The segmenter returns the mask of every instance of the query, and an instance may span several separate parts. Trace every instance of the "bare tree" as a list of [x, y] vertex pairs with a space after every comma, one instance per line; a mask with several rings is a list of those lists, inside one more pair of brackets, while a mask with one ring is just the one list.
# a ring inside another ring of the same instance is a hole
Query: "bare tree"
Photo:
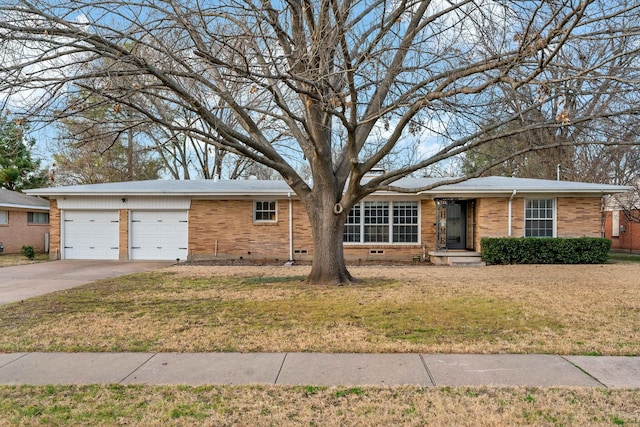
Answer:
[[[586, 36], [569, 39], [557, 56], [557, 60], [544, 71], [547, 80], [537, 87], [531, 86], [526, 90], [515, 90], [511, 85], [501, 84], [502, 95], [493, 99], [494, 107], [517, 115], [511, 123], [502, 123], [493, 133], [508, 134], [463, 155], [462, 168], [465, 173], [474, 172], [510, 153], [522, 151], [530, 146], [543, 148], [510, 159], [489, 169], [485, 173], [511, 176], [554, 179], [559, 175], [562, 179], [619, 184], [628, 184], [638, 171], [638, 137], [640, 129], [636, 118], [615, 114], [629, 105], [636, 105], [640, 100], [635, 77], [640, 56], [628, 50], [629, 38], [594, 37]], [[619, 77], [611, 79], [599, 79], [589, 75], [573, 78], [578, 70], [595, 70], [599, 73]], [[558, 127], [552, 118], [558, 122], [571, 121], [577, 114], [593, 118], [575, 125]], [[623, 56], [615, 56], [603, 66], [601, 59], [614, 52], [628, 52]], [[535, 129], [515, 134], [508, 131], [532, 125]], [[534, 125], [542, 123], [552, 123], [546, 128]]]
[[[314, 245], [313, 266], [309, 278], [312, 283], [352, 282], [343, 257], [343, 231], [346, 214], [360, 199], [384, 187], [404, 191], [393, 185], [399, 178], [438, 166], [475, 147], [499, 138], [542, 129], [554, 129], [561, 133], [598, 118], [627, 117], [637, 112], [636, 104], [621, 102], [608, 111], [584, 111], [571, 106], [560, 88], [571, 88], [571, 102], [596, 96], [588, 88], [592, 82], [607, 94], [607, 82], [621, 82], [638, 93], [637, 61], [630, 61], [622, 71], [613, 65], [622, 59], [637, 55], [640, 6], [635, 1], [585, 0], [534, 1], [470, 0], [450, 1], [320, 0], [203, 2], [196, 0], [106, 0], [102, 1], [6, 0], [0, 6], [0, 39], [3, 45], [0, 92], [29, 92], [34, 99], [30, 113], [45, 115], [75, 84], [114, 103], [126, 104], [146, 118], [178, 134], [189, 132], [194, 138], [273, 169], [292, 187], [305, 207], [311, 223]], [[541, 120], [505, 128], [525, 112], [495, 108], [495, 100], [502, 97], [506, 86], [512, 94], [543, 93], [528, 110], [549, 111], [562, 106], [558, 114], [545, 114]], [[367, 180], [366, 173], [427, 133], [435, 146], [423, 147], [410, 162]], [[566, 49], [600, 39], [611, 40], [618, 49], [604, 52], [594, 64], [565, 63]], [[192, 127], [175, 120], [168, 120], [158, 106], [169, 104], [193, 113], [205, 126]], [[523, 148], [522, 152], [547, 148], [573, 147], [577, 142], [564, 137], [540, 146]], [[131, 80], [129, 84], [104, 84], [113, 75]], [[221, 111], [234, 116], [234, 125], [222, 119]], [[312, 179], [307, 180], [297, 171], [307, 169]]]

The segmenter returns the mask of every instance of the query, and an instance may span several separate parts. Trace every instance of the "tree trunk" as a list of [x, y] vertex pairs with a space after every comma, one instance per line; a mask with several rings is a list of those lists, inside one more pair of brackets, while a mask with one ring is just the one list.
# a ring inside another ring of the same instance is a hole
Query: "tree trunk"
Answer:
[[313, 255], [312, 268], [308, 278], [310, 284], [324, 284], [343, 285], [357, 282], [347, 269], [344, 256], [343, 243], [344, 222], [348, 212], [341, 212], [337, 215], [334, 211], [335, 203], [319, 203], [307, 208], [308, 215], [311, 223], [313, 242]]

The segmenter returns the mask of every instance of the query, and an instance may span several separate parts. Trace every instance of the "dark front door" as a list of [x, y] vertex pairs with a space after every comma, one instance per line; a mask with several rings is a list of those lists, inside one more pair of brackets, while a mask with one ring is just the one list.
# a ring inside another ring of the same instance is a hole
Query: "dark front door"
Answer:
[[467, 214], [466, 210], [467, 206], [465, 201], [449, 201], [446, 206], [446, 249], [466, 249], [466, 224]]

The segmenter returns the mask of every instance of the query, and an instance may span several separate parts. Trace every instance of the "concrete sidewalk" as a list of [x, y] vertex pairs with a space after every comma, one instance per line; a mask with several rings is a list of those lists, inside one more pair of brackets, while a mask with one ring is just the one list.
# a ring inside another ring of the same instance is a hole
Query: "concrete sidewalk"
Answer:
[[371, 385], [382, 386], [413, 385], [424, 386], [483, 386], [586, 387], [640, 389], [640, 357], [617, 357], [529, 355], [381, 354], [270, 353], [0, 353], [0, 384], [10, 385], [81, 384], [213, 385], [241, 385], [245, 384], [343, 386]]

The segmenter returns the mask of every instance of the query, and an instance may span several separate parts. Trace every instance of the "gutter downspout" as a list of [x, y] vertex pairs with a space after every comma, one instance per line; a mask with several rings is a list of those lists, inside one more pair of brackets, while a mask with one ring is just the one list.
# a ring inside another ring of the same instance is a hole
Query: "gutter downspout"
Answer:
[[288, 192], [289, 206], [289, 261], [293, 261], [293, 215], [291, 194], [292, 193]]
[[512, 237], [512, 201], [515, 196], [517, 192], [518, 191], [514, 189], [508, 201], [508, 237]]

